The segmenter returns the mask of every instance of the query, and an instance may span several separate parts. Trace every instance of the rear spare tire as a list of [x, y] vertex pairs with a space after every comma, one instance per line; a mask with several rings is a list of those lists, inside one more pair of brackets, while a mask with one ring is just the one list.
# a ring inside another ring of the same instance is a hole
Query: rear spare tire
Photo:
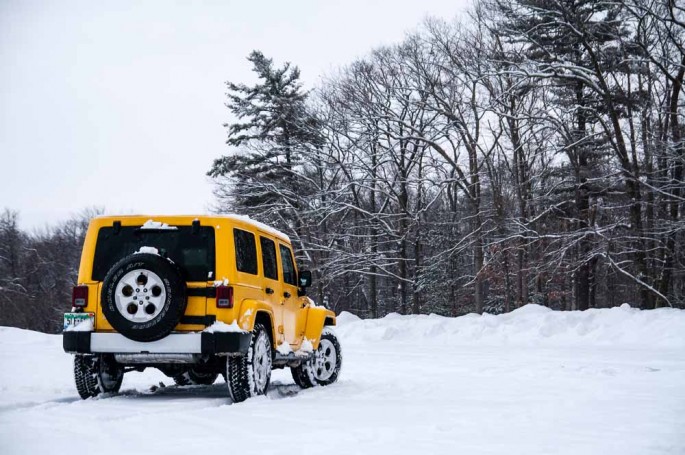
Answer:
[[146, 342], [158, 340], [168, 335], [179, 322], [186, 309], [186, 294], [185, 283], [178, 269], [171, 261], [155, 254], [145, 253], [137, 253], [121, 260], [112, 267], [104, 278], [101, 296], [102, 312], [113, 328], [126, 337], [136, 341]]

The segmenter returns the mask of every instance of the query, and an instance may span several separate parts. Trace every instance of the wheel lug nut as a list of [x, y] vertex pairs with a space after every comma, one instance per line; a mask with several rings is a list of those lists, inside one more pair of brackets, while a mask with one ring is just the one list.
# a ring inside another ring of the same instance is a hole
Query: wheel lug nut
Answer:
[[146, 288], [142, 291], [147, 292], [148, 292], [148, 289]]
[[136, 293], [140, 292], [140, 290], [138, 287], [136, 290]]

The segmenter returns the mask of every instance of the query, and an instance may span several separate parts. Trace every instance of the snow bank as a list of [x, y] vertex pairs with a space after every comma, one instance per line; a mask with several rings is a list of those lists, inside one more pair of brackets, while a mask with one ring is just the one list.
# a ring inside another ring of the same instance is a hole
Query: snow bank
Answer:
[[542, 306], [530, 304], [510, 313], [501, 315], [473, 314], [452, 318], [435, 315], [413, 315], [403, 316], [393, 313], [381, 319], [362, 320], [352, 314], [344, 312], [337, 317], [338, 326], [336, 331], [345, 343], [364, 343], [376, 341], [388, 341], [411, 342], [418, 340], [432, 341], [436, 343], [531, 346], [576, 346], [580, 345], [654, 347], [685, 348], [685, 311], [674, 309], [641, 310], [632, 308], [625, 304], [617, 308], [562, 312], [554, 311]]
[[361, 321], [361, 318], [351, 313], [344, 311], [342, 312], [336, 317], [336, 321], [338, 325], [342, 325], [347, 324], [354, 322]]

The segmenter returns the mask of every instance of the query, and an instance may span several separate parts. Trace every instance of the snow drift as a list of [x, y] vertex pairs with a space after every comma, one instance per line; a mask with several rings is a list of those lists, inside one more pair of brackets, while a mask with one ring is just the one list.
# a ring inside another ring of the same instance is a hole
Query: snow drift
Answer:
[[500, 315], [473, 314], [452, 318], [435, 315], [417, 315], [403, 316], [393, 313], [381, 319], [363, 320], [345, 311], [338, 316], [337, 334], [348, 343], [363, 343], [383, 341], [404, 342], [420, 342], [474, 345], [551, 346], [608, 346], [615, 345], [635, 347], [643, 346], [685, 348], [685, 311], [668, 308], [646, 311], [633, 308], [626, 304], [616, 308], [561, 312], [538, 305], [530, 304], [509, 313]]

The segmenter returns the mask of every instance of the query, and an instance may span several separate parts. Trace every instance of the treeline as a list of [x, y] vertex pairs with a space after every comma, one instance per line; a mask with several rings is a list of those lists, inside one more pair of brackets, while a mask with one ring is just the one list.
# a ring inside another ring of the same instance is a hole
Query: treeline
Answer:
[[600, 2], [589, 0], [484, 0], [476, 4], [467, 20], [456, 22], [430, 20], [399, 44], [378, 49], [327, 78], [316, 91], [306, 92], [299, 81], [299, 69], [289, 64], [278, 66], [256, 50], [249, 57], [260, 82], [252, 86], [228, 82], [228, 107], [235, 121], [227, 124], [230, 153], [216, 160], [209, 173], [216, 181], [217, 210], [247, 213], [286, 231], [302, 250], [301, 259], [316, 272], [315, 297], [337, 310], [351, 310], [363, 316], [379, 316], [389, 312], [459, 314], [471, 311], [503, 312], [533, 301], [557, 309], [581, 309], [628, 304], [640, 307], [685, 306], [685, 240], [684, 203], [685, 130], [683, 80], [685, 73], [685, 8], [675, 1], [635, 0]]
[[76, 283], [81, 252], [88, 223], [92, 217], [101, 212], [95, 209], [86, 210], [79, 215], [59, 224], [30, 233], [19, 228], [19, 213], [5, 208], [0, 214], [0, 326], [11, 326], [51, 333], [56, 333], [62, 330], [63, 313], [71, 310], [71, 296], [72, 288]]

